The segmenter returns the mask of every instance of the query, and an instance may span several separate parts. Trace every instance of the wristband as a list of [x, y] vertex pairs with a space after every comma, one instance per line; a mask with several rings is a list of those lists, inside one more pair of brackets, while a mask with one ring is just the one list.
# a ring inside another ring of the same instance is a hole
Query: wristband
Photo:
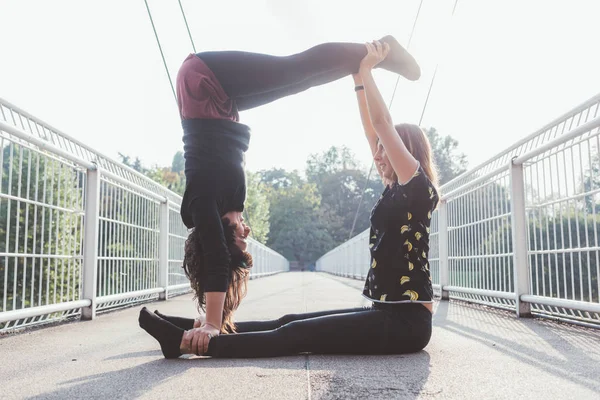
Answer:
[[364, 90], [364, 86], [362, 85], [357, 85], [354, 90], [356, 91], [354, 92], [358, 92], [360, 90]]
[[213, 328], [214, 329], [216, 329], [220, 331], [221, 330], [214, 325], [210, 323], [206, 322], [205, 323], [204, 325], [206, 326], [207, 325]]

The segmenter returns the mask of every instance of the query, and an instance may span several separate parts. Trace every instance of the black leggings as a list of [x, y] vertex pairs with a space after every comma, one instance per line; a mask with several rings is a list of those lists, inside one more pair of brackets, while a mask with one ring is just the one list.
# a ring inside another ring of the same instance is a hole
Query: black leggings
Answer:
[[[210, 339], [207, 356], [224, 358], [244, 358], [284, 356], [302, 353], [329, 354], [399, 354], [416, 352], [424, 348], [430, 340], [432, 329], [432, 313], [421, 304], [408, 303], [397, 305], [375, 305], [374, 307], [333, 310], [310, 313], [286, 315], [276, 320], [240, 322], [236, 324], [238, 333], [221, 335]], [[183, 329], [191, 329], [194, 320], [179, 319], [183, 324], [171, 320]]]
[[[283, 97], [301, 92], [315, 86], [321, 85], [334, 81], [351, 74], [358, 72], [361, 61], [367, 53], [366, 45], [355, 43], [327, 43], [318, 45], [300, 53], [288, 56], [277, 56], [255, 53], [236, 51], [225, 51], [205, 52], [197, 54], [212, 71], [229, 97], [235, 100], [238, 109], [242, 111], [266, 104]], [[381, 64], [382, 68], [393, 70], [394, 66], [391, 59]]]

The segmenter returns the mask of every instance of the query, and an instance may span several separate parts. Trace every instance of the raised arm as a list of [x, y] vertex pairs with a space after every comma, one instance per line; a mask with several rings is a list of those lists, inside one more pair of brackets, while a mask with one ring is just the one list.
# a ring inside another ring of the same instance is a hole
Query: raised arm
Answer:
[[406, 147], [396, 130], [391, 116], [372, 75], [372, 69], [386, 57], [389, 51], [389, 45], [375, 42], [375, 44], [367, 43], [368, 53], [361, 63], [359, 74], [363, 84], [369, 113], [371, 122], [380, 143], [384, 148], [393, 169], [397, 176], [400, 183], [405, 183], [410, 180], [418, 167], [418, 163]]
[[366, 96], [364, 91], [362, 78], [358, 73], [353, 75], [355, 85], [355, 89], [359, 108], [360, 115], [365, 135], [367, 139], [373, 156], [374, 156], [377, 150], [377, 145], [378, 139], [377, 134], [371, 120], [369, 113]]

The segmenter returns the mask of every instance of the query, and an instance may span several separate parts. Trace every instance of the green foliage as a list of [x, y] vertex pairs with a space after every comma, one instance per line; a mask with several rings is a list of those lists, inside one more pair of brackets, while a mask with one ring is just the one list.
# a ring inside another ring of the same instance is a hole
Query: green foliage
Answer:
[[[373, 171], [367, 182], [367, 174], [361, 169], [350, 150], [345, 147], [333, 147], [323, 153], [311, 155], [308, 160], [306, 172], [308, 182], [315, 184], [321, 196], [321, 209], [336, 246], [349, 239], [351, 233], [356, 234], [370, 227], [370, 212], [384, 188], [377, 171]], [[355, 218], [356, 224], [352, 230]]]
[[[584, 192], [590, 192], [594, 190], [600, 189], [600, 153], [596, 147], [595, 155], [592, 159], [591, 165], [585, 173], [583, 178], [584, 182], [583, 186]], [[593, 213], [600, 214], [600, 194], [596, 193], [595, 195], [589, 195], [585, 197], [586, 211], [591, 214]]]
[[[262, 171], [263, 182], [276, 175], [274, 182], [275, 186], [268, 189], [267, 194], [271, 207], [270, 212], [270, 233], [267, 245], [282, 254], [288, 259], [306, 263], [312, 262], [325, 252], [332, 248], [333, 242], [324, 218], [319, 208], [320, 204], [320, 198], [315, 185], [303, 181], [296, 172], [284, 174], [280, 171]], [[297, 185], [286, 185], [281, 182], [297, 182]]]
[[262, 183], [259, 175], [248, 171], [247, 176], [247, 197], [245, 205], [245, 216], [252, 230], [251, 237], [259, 242], [263, 244], [267, 244], [270, 228], [269, 218], [270, 212], [270, 204], [264, 183]]
[[467, 163], [466, 154], [458, 152], [459, 142], [455, 139], [448, 135], [442, 137], [434, 127], [424, 130], [430, 142], [439, 174], [439, 181], [441, 185], [449, 181], [466, 171]]
[[185, 160], [183, 152], [179, 151], [174, 155], [172, 163], [171, 170], [171, 171], [175, 173], [180, 173], [184, 172], [185, 164]]
[[81, 215], [68, 209], [79, 209], [83, 202], [83, 178], [82, 173], [67, 165], [16, 144], [10, 144], [2, 149], [2, 176], [1, 193], [42, 203], [54, 205], [53, 208], [37, 206], [29, 202], [5, 198], [0, 200], [0, 234], [2, 250], [7, 253], [57, 255], [61, 257], [0, 257], [0, 295], [6, 292], [6, 301], [0, 297], [0, 310], [7, 311], [17, 308], [37, 306], [78, 299], [81, 267], [81, 261], [72, 257], [81, 254], [81, 242], [82, 236]]

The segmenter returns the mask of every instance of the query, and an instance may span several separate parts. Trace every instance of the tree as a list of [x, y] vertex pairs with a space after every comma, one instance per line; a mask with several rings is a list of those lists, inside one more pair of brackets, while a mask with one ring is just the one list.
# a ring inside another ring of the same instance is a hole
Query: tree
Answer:
[[315, 183], [320, 188], [322, 183], [322, 179], [330, 175], [343, 171], [352, 170], [356, 170], [360, 168], [360, 166], [353, 153], [345, 146], [337, 147], [333, 145], [330, 149], [320, 154], [310, 154], [306, 166], [306, 174], [308, 181]]
[[[584, 179], [583, 190], [587, 193], [600, 188], [600, 152], [596, 148], [596, 153], [592, 159], [591, 165], [588, 168], [584, 174], [583, 181]], [[600, 201], [596, 201], [594, 195], [587, 195], [585, 199], [586, 212], [592, 214], [600, 214]]]
[[257, 173], [259, 177], [261, 182], [265, 184], [267, 188], [276, 190], [289, 187], [293, 185], [300, 185], [303, 181], [297, 171], [288, 172], [283, 169], [274, 168], [269, 170], [262, 170]]
[[183, 152], [179, 151], [174, 155], [172, 163], [171, 170], [171, 171], [176, 173], [180, 173], [184, 172], [185, 164], [185, 160]]
[[439, 180], [441, 185], [451, 180], [466, 171], [467, 163], [466, 154], [458, 152], [458, 141], [450, 136], [448, 135], [444, 136], [440, 135], [434, 127], [424, 130], [430, 142], [439, 174]]
[[149, 171], [147, 169], [143, 167], [141, 160], [137, 157], [135, 158], [133, 162], [131, 162], [131, 157], [125, 155], [121, 153], [118, 153], [119, 157], [121, 158], [121, 162], [127, 166], [143, 174], [145, 174]]
[[262, 182], [259, 174], [247, 172], [247, 196], [245, 206], [246, 219], [252, 230], [251, 237], [261, 243], [266, 244], [268, 241], [268, 237], [270, 229], [269, 221], [270, 211], [270, 205], [266, 190], [265, 184]]
[[172, 191], [182, 196], [185, 191], [185, 176], [183, 172], [176, 172], [172, 170], [168, 167], [156, 167], [149, 169], [145, 169], [145, 175], [152, 179], [156, 182], [167, 188]]
[[[350, 150], [345, 147], [334, 147], [322, 153], [309, 155], [306, 171], [308, 182], [315, 184], [321, 196], [321, 211], [327, 226], [334, 241], [334, 246], [338, 245], [349, 239], [350, 232], [354, 235], [368, 228], [370, 224], [369, 218], [371, 210], [384, 188], [378, 175], [372, 171], [368, 181], [367, 176]], [[355, 219], [356, 223], [353, 230]]]
[[270, 182], [272, 186], [266, 186], [267, 194], [270, 205], [270, 215], [269, 219], [270, 229], [267, 245], [282, 254], [290, 260], [305, 264], [313, 262], [321, 255], [333, 247], [333, 241], [320, 209], [320, 199], [316, 186], [306, 182], [295, 172], [286, 172], [282, 170], [275, 169], [267, 171], [263, 171], [259, 173], [262, 182]]

